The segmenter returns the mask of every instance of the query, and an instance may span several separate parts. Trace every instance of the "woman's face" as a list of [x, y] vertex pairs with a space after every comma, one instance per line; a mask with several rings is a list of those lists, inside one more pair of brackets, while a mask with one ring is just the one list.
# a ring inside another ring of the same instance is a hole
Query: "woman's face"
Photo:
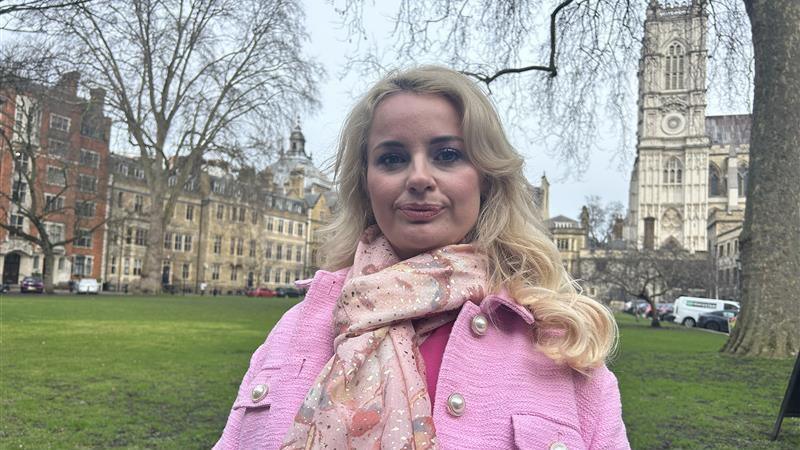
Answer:
[[441, 96], [400, 92], [389, 96], [380, 102], [375, 111], [367, 142], [367, 189], [373, 213], [378, 225], [400, 258], [406, 259], [425, 251], [460, 242], [474, 226], [477, 220], [480, 206], [480, 176], [477, 169], [468, 161], [458, 112], [450, 102]]

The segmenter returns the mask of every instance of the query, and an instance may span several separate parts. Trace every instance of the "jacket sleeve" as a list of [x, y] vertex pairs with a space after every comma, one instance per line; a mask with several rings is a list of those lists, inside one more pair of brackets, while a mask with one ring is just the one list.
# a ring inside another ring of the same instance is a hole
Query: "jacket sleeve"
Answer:
[[619, 450], [630, 449], [625, 426], [622, 419], [622, 412], [620, 396], [617, 379], [613, 373], [605, 365], [596, 370], [592, 377], [588, 409], [589, 413], [586, 422], [591, 428], [587, 442], [589, 449], [596, 450], [606, 449], [613, 450]]
[[[275, 341], [280, 341], [286, 334], [291, 334], [300, 313], [302, 302], [287, 311], [269, 333], [264, 343], [260, 345], [251, 358], [248, 370], [245, 374], [239, 388], [237, 398], [241, 397], [243, 389], [249, 385], [255, 375], [262, 367], [267, 357], [273, 358], [277, 356], [273, 352], [282, 352], [286, 350], [275, 345]], [[221, 450], [237, 450], [240, 446], [240, 430], [246, 408], [232, 408], [230, 412], [222, 435], [213, 448]]]

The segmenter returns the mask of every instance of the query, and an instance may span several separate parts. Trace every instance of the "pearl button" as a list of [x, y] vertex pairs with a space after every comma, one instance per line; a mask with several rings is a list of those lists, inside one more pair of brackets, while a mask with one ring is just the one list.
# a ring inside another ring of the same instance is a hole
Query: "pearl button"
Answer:
[[267, 394], [269, 390], [267, 384], [257, 384], [253, 389], [251, 393], [251, 397], [254, 402], [258, 402], [262, 400]]
[[568, 450], [568, 447], [562, 442], [559, 441], [552, 443], [549, 448], [549, 450]]
[[488, 320], [486, 316], [482, 314], [478, 314], [473, 317], [471, 324], [471, 328], [474, 333], [479, 336], [484, 336], [488, 328]]
[[462, 394], [457, 393], [453, 393], [448, 397], [447, 404], [448, 412], [452, 415], [458, 417], [463, 415], [465, 408], [465, 400]]

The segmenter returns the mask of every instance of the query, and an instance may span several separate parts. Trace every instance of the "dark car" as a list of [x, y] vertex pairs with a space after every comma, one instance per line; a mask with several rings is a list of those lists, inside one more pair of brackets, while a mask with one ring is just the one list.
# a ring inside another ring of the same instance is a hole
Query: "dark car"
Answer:
[[279, 297], [298, 297], [302, 294], [300, 290], [292, 287], [280, 287], [275, 289], [275, 295]]
[[700, 314], [697, 326], [701, 328], [728, 333], [730, 329], [735, 323], [738, 311], [726, 310], [718, 310], [711, 312]]
[[20, 293], [44, 293], [44, 284], [41, 278], [35, 277], [24, 277], [20, 285]]
[[264, 287], [259, 287], [259, 288], [248, 290], [246, 293], [247, 296], [252, 297], [273, 297], [278, 296], [274, 290]]

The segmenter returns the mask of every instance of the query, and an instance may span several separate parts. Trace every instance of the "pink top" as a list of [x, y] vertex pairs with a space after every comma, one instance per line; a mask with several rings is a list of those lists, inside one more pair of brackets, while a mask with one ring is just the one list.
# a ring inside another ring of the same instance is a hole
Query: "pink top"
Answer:
[[419, 346], [419, 349], [424, 361], [426, 370], [426, 382], [432, 405], [434, 404], [436, 393], [436, 386], [443, 356], [451, 331], [453, 327], [453, 322], [449, 322], [433, 331], [429, 337]]

